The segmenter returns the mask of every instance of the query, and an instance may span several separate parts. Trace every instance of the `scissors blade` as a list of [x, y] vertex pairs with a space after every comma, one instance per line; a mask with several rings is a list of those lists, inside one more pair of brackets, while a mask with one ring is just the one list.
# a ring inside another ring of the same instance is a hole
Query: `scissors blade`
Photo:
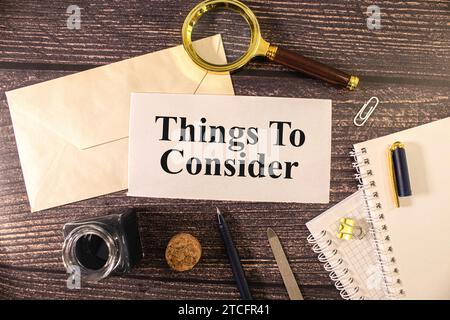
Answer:
[[293, 300], [303, 300], [303, 297], [293, 273], [291, 269], [288, 261], [279, 239], [275, 232], [270, 228], [268, 228], [267, 231], [268, 240], [275, 258], [278, 268], [281, 274], [282, 278], [290, 299]]

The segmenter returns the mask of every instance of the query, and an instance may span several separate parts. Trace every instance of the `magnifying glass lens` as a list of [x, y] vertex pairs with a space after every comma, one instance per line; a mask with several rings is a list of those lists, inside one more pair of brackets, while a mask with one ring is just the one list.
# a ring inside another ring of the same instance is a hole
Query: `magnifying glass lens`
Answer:
[[235, 11], [223, 9], [217, 9], [208, 11], [202, 15], [193, 28], [192, 33], [192, 41], [219, 34], [221, 35], [226, 58], [226, 61], [220, 58], [219, 52], [220, 48], [206, 48], [193, 43], [194, 49], [199, 56], [208, 63], [219, 65], [224, 65], [228, 63], [232, 63], [237, 60], [246, 53], [250, 46], [251, 34], [251, 30], [245, 19]]

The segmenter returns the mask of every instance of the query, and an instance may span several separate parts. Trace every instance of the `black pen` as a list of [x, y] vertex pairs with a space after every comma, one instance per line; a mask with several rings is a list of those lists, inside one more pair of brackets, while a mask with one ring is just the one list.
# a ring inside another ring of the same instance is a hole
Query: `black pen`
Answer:
[[226, 250], [232, 269], [235, 280], [242, 299], [245, 300], [252, 300], [251, 292], [250, 292], [246, 278], [236, 249], [234, 245], [228, 228], [223, 216], [220, 212], [217, 207], [217, 213], [219, 228], [221, 235], [225, 245]]

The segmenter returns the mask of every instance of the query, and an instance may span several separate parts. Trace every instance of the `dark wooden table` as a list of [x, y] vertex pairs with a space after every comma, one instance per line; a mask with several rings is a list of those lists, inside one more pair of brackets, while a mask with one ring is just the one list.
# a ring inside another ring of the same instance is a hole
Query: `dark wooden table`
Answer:
[[[31, 214], [28, 202], [6, 98], [5, 91], [180, 44], [180, 30], [184, 17], [197, 1], [140, 0], [136, 1], [77, 0], [71, 1], [1, 0], [0, 8], [0, 298], [79, 298], [210, 299], [239, 297], [217, 228], [213, 209], [217, 202], [204, 201], [129, 198], [122, 192]], [[266, 227], [273, 227], [278, 233], [306, 299], [336, 299], [340, 296], [305, 239], [308, 234], [305, 223], [356, 190], [349, 153], [351, 144], [450, 116], [450, 1], [410, 1], [398, 0], [374, 2], [366, 0], [274, 1], [246, 1], [259, 18], [264, 35], [267, 39], [361, 76], [362, 81], [359, 91], [351, 92], [331, 86], [268, 63], [254, 62], [232, 76], [236, 94], [241, 95], [329, 98], [333, 100], [331, 201], [328, 205], [231, 202], [219, 202], [220, 207], [227, 217], [253, 293], [256, 299], [287, 299], [287, 295], [266, 238]], [[110, 278], [97, 284], [86, 285], [80, 292], [66, 289], [66, 274], [61, 261], [62, 226], [71, 220], [102, 215], [114, 209], [137, 207], [141, 225], [145, 257], [140, 266], [127, 276]], [[200, 239], [204, 250], [203, 259], [191, 272], [175, 273], [168, 268], [163, 257], [166, 243], [173, 234], [183, 231], [190, 232]], [[358, 128], [353, 125], [353, 116], [370, 96], [377, 96], [381, 102], [374, 114], [364, 127]], [[368, 30], [366, 23], [366, 9], [373, 3], [381, 7], [381, 30]], [[81, 30], [68, 30], [66, 8], [72, 4], [81, 6]]]

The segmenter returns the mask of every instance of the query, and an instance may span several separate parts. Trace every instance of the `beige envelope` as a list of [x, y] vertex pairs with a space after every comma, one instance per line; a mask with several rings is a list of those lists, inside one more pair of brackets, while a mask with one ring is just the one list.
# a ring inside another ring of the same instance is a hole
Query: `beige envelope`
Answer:
[[[127, 188], [128, 131], [129, 123], [130, 92], [145, 92], [221, 94], [234, 94], [230, 76], [210, 74], [194, 65], [181, 46], [167, 49], [30, 86], [14, 90], [6, 93], [11, 115], [24, 178], [32, 212], [41, 210], [125, 189]], [[221, 39], [218, 35], [200, 40], [195, 44], [204, 57], [208, 56], [220, 61], [226, 61]]]

